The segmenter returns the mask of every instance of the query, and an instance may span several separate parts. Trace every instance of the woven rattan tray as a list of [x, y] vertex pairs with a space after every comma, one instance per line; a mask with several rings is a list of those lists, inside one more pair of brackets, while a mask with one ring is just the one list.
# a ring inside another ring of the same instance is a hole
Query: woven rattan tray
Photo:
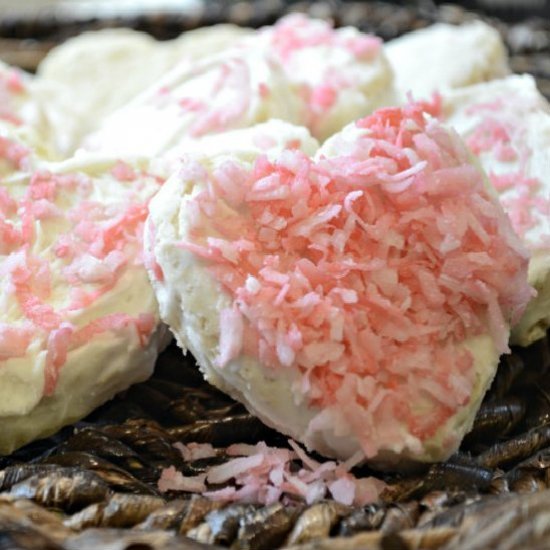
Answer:
[[[287, 439], [261, 424], [241, 406], [203, 382], [190, 355], [185, 359], [173, 344], [159, 358], [155, 374], [149, 381], [135, 386], [76, 425], [0, 459], [0, 549], [134, 549], [227, 547], [247, 549], [273, 549], [283, 547], [335, 550], [352, 548], [371, 549], [421, 549], [550, 548], [550, 342], [548, 338], [502, 359], [495, 381], [481, 408], [473, 430], [453, 459], [404, 477], [386, 475], [387, 488], [379, 504], [353, 509], [328, 500], [308, 507], [299, 501], [287, 506], [220, 505], [201, 497], [182, 494], [159, 494], [156, 484], [162, 468], [172, 465], [190, 475], [202, 472], [214, 458], [185, 463], [173, 445], [177, 442], [208, 442], [221, 449], [231, 444], [265, 442], [282, 447]], [[222, 20], [254, 25], [269, 23], [289, 9], [304, 9], [315, 15], [333, 17], [338, 24], [353, 24], [387, 39], [439, 20], [458, 22], [474, 16], [455, 6], [434, 7], [429, 1], [411, 8], [379, 2], [303, 2], [287, 6], [275, 0], [253, 3], [208, 2], [207, 7], [190, 15], [132, 14], [124, 19], [90, 20], [65, 18], [0, 15], [0, 52], [5, 59], [33, 69], [51, 45], [81, 30], [123, 23], [167, 39], [182, 30]], [[550, 97], [550, 23], [539, 19], [510, 25], [494, 19], [511, 51], [512, 67], [519, 72], [530, 72], [538, 78], [541, 90]], [[355, 475], [371, 475], [366, 469], [355, 469]]]

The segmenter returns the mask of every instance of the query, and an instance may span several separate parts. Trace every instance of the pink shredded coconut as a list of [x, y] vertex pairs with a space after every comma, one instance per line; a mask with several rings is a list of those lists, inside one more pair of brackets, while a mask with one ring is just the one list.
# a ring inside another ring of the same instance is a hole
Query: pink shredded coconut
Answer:
[[131, 166], [126, 163], [122, 161], [118, 161], [112, 169], [111, 172], [114, 177], [119, 181], [130, 182], [135, 180], [137, 176], [136, 172]]
[[47, 347], [47, 352], [44, 389], [44, 396], [52, 395], [55, 389], [61, 368], [66, 361], [68, 351], [74, 331], [73, 327], [68, 323], [61, 323], [59, 327], [51, 331], [48, 336]]
[[27, 327], [16, 327], [10, 326], [4, 323], [0, 323], [0, 361], [11, 358], [22, 357], [24, 356], [32, 338], [32, 330]]
[[174, 444], [175, 448], [179, 450], [182, 456], [185, 461], [193, 461], [198, 459], [214, 457], [217, 453], [213, 446], [207, 443], [190, 443], [186, 445], [178, 442]]
[[342, 154], [314, 162], [298, 151], [284, 151], [274, 163], [260, 156], [251, 170], [225, 163], [223, 170], [230, 172], [240, 192], [228, 190], [231, 178], [226, 178], [223, 191], [205, 171], [190, 170], [207, 178], [205, 189], [187, 200], [192, 227], [182, 246], [205, 260], [211, 273], [233, 299], [233, 309], [221, 312], [220, 367], [244, 352], [253, 355], [268, 369], [295, 369], [302, 379], [295, 388], [309, 404], [323, 410], [310, 424], [310, 432], [326, 429], [335, 418], [344, 418], [343, 432], [357, 437], [367, 458], [384, 448], [399, 449], [403, 444], [401, 427], [423, 442], [469, 401], [474, 382], [473, 357], [462, 344], [469, 338], [490, 333], [500, 353], [507, 351], [508, 323], [519, 316], [533, 293], [526, 281], [527, 255], [511, 229], [504, 213], [485, 191], [482, 174], [469, 163], [469, 155], [457, 136], [426, 117], [420, 104], [382, 110], [356, 123], [365, 132], [352, 143], [344, 140]]
[[4, 82], [7, 88], [11, 93], [16, 94], [20, 94], [24, 93], [26, 89], [25, 85], [23, 81], [22, 73], [18, 69], [14, 68], [9, 68], [4, 76]]
[[201, 493], [206, 490], [205, 480], [206, 476], [205, 475], [191, 476], [184, 476], [172, 466], [163, 470], [160, 478], [158, 482], [159, 491], [165, 492], [169, 490], [177, 491], [196, 492]]
[[[217, 60], [213, 63], [209, 60], [196, 63], [189, 67], [185, 64], [185, 69], [190, 71], [182, 86], [171, 84], [162, 88], [162, 93], [153, 95], [150, 100], [160, 108], [164, 108], [168, 104], [178, 105], [183, 116], [188, 116], [190, 120], [188, 134], [194, 138], [242, 126], [242, 119], [246, 116], [254, 97], [268, 98], [270, 92], [268, 84], [261, 81], [254, 87], [250, 64], [239, 51], [228, 53], [222, 64]], [[188, 78], [192, 83], [194, 78], [202, 79], [201, 86], [187, 86]]]
[[[515, 231], [521, 236], [526, 236], [530, 230], [537, 226], [541, 220], [545, 220], [547, 225], [550, 215], [550, 197], [546, 196], [541, 193], [542, 182], [538, 179], [529, 177], [524, 173], [516, 173], [512, 172], [507, 174], [490, 174], [490, 179], [496, 189], [501, 191], [508, 189], [512, 191], [508, 196], [502, 195], [500, 201], [509, 216]], [[527, 243], [532, 249], [547, 248], [548, 244], [544, 242], [543, 237], [550, 238], [550, 233], [546, 232], [536, 243], [531, 239], [527, 239]]]
[[[289, 442], [293, 450], [270, 447], [263, 442], [253, 445], [239, 444], [230, 446], [226, 450], [227, 455], [235, 457], [219, 465], [209, 467], [203, 475], [185, 477], [173, 467], [167, 468], [162, 471], [158, 484], [159, 489], [164, 492], [169, 490], [201, 493], [214, 500], [227, 501], [253, 502], [268, 505], [285, 499], [290, 496], [303, 498], [309, 505], [330, 496], [338, 502], [349, 505], [362, 506], [376, 501], [385, 486], [383, 482], [373, 477], [357, 478], [350, 472], [347, 464], [331, 461], [320, 463], [311, 458], [293, 440]], [[221, 453], [207, 444], [192, 443], [185, 445], [176, 443], [185, 461], [214, 456]], [[220, 489], [207, 490], [209, 485], [229, 482], [233, 484]], [[302, 463], [299, 468], [297, 461]]]

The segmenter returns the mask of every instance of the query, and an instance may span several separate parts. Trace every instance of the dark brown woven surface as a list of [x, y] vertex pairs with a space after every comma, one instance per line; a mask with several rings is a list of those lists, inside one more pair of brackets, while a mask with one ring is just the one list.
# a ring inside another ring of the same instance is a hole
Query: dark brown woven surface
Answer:
[[[204, 383], [191, 358], [184, 359], [174, 345], [160, 357], [154, 378], [129, 390], [77, 425], [65, 429], [48, 440], [37, 442], [8, 457], [0, 457], [0, 549], [112, 549], [201, 548], [201, 543], [235, 548], [270, 549], [284, 546], [333, 550], [352, 548], [375, 549], [550, 548], [550, 404], [550, 344], [548, 339], [503, 359], [496, 379], [479, 413], [473, 432], [467, 437], [459, 453], [445, 464], [436, 464], [409, 477], [385, 476], [389, 485], [381, 504], [355, 509], [327, 501], [308, 507], [298, 501], [291, 506], [218, 505], [205, 499], [183, 494], [160, 495], [155, 485], [162, 467], [174, 465], [185, 474], [196, 475], [225, 456], [185, 463], [172, 445], [176, 442], [209, 442], [220, 449], [234, 443], [265, 441], [283, 447], [287, 439], [264, 426], [240, 405]], [[72, 21], [45, 17], [41, 20], [0, 18], [0, 50], [7, 59], [33, 69], [51, 45], [81, 30], [123, 23], [167, 39], [188, 28], [223, 20], [256, 26], [270, 23], [288, 8], [280, 1], [262, 1], [255, 4], [212, 2], [201, 15], [144, 17], [137, 15], [123, 21]], [[383, 2], [317, 2], [295, 4], [292, 9], [305, 9], [314, 15], [334, 18], [338, 24], [352, 24], [388, 39], [439, 20], [459, 22], [473, 16], [456, 7], [434, 8], [428, 1], [415, 8], [397, 7]], [[495, 20], [510, 48], [512, 67], [519, 72], [530, 72], [538, 78], [541, 90], [550, 97], [550, 22], [538, 20], [508, 26]], [[371, 474], [365, 469], [355, 471], [356, 476]]]
[[[410, 30], [421, 28], [438, 21], [459, 23], [478, 16], [456, 5], [446, 4], [438, 7], [430, 0], [409, 1], [406, 5], [377, 1], [362, 2], [331, 0], [287, 2], [283, 0], [230, 1], [226, 0], [207, 0], [201, 9], [190, 12], [163, 12], [146, 14], [132, 13], [108, 18], [78, 17], [78, 10], [68, 11], [41, 11], [39, 16], [21, 17], [20, 13], [0, 4], [0, 51], [2, 59], [30, 70], [34, 69], [50, 48], [62, 41], [83, 31], [123, 25], [147, 32], [159, 39], [168, 39], [176, 37], [183, 31], [224, 21], [254, 27], [273, 23], [279, 16], [292, 11], [304, 11], [316, 17], [330, 18], [338, 25], [353, 25], [367, 32], [372, 32], [387, 40], [394, 38]], [[510, 50], [512, 69], [517, 72], [530, 72], [537, 78], [540, 90], [550, 98], [550, 19], [546, 17], [535, 17], [514, 23], [506, 23], [493, 17], [490, 22], [499, 28]], [[527, 9], [509, 9], [509, 16], [528, 13]], [[77, 0], [65, 0], [64, 4], [78, 4]], [[498, 10], [499, 14], [506, 15], [506, 11]], [[520, 4], [525, 8], [521, 0], [516, 0]]]
[[[550, 547], [550, 521], [545, 528], [550, 508], [550, 423], [550, 343], [548, 338], [526, 350], [516, 351], [501, 361], [498, 375], [477, 417], [475, 427], [455, 456], [445, 464], [436, 464], [410, 476], [385, 475], [388, 488], [382, 495], [383, 503], [355, 509], [327, 501], [308, 507], [299, 502], [288, 506], [220, 505], [199, 497], [182, 494], [159, 494], [155, 485], [163, 467], [174, 465], [186, 475], [201, 474], [208, 466], [224, 460], [223, 452], [216, 458], [185, 462], [173, 446], [174, 442], [209, 442], [220, 449], [237, 442], [255, 443], [262, 440], [283, 447], [287, 439], [262, 424], [239, 405], [205, 383], [190, 358], [184, 359], [174, 344], [160, 356], [154, 378], [129, 390], [77, 425], [0, 460], [0, 548], [36, 548], [38, 537], [45, 542], [40, 548], [102, 548], [110, 537], [119, 542], [112, 548], [134, 548], [133, 544], [147, 544], [141, 548], [163, 548], [166, 543], [188, 544], [180, 535], [187, 535], [201, 542], [236, 548], [267, 549], [317, 542], [310, 548], [442, 548], [469, 548], [481, 531], [500, 542], [523, 526], [520, 542], [542, 540]], [[493, 523], [504, 511], [513, 517], [502, 523]], [[357, 476], [371, 474], [365, 468], [354, 471]], [[537, 513], [540, 517], [537, 524], [530, 524]], [[456, 539], [471, 541], [457, 546]]]

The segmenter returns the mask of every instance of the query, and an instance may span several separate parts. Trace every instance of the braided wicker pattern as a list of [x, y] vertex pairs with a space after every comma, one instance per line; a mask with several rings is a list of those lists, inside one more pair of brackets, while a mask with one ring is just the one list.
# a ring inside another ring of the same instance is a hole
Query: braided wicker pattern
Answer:
[[[174, 545], [182, 534], [204, 543], [250, 549], [269, 549], [287, 546], [305, 548], [409, 548], [471, 547], [455, 545], [484, 527], [493, 538], [491, 519], [519, 505], [529, 519], [531, 513], [547, 514], [550, 492], [546, 490], [550, 481], [550, 342], [548, 338], [524, 350], [517, 350], [501, 362], [498, 375], [460, 452], [447, 462], [410, 476], [385, 476], [389, 487], [382, 495], [383, 503], [357, 509], [326, 501], [308, 507], [299, 501], [285, 507], [278, 504], [267, 507], [237, 504], [224, 506], [201, 497], [178, 494], [159, 494], [155, 484], [163, 467], [174, 465], [186, 475], [196, 475], [225, 459], [223, 452], [218, 457], [186, 462], [172, 445], [176, 442], [209, 442], [222, 449], [233, 443], [254, 443], [263, 440], [273, 445], [286, 446], [286, 439], [259, 422], [239, 405], [204, 382], [190, 358], [184, 359], [174, 344], [161, 356], [153, 379], [132, 388], [77, 425], [0, 460], [0, 533], [16, 542], [20, 532], [32, 532], [61, 548], [100, 548], [110, 537], [129, 545], [142, 541], [152, 548], [163, 548], [169, 538]], [[523, 522], [515, 516], [516, 527], [505, 521], [501, 527], [513, 533]], [[17, 541], [17, 548], [36, 548], [34, 538], [29, 545]], [[534, 529], [526, 535], [540, 538], [541, 532]], [[355, 475], [371, 474], [365, 469], [356, 469]]]
[[[184, 358], [174, 344], [160, 356], [154, 378], [134, 387], [82, 421], [48, 439], [34, 443], [8, 457], [0, 457], [0, 549], [138, 549], [228, 547], [240, 549], [415, 549], [550, 548], [550, 337], [524, 350], [516, 350], [502, 361], [494, 383], [479, 412], [473, 430], [453, 459], [407, 476], [386, 476], [388, 487], [380, 504], [358, 509], [327, 501], [310, 506], [298, 501], [288, 506], [221, 505], [201, 497], [182, 494], [160, 494], [155, 485], [162, 468], [173, 465], [186, 475], [198, 475], [209, 466], [224, 460], [223, 448], [231, 444], [264, 441], [272, 445], [287, 446], [286, 439], [257, 420], [242, 407], [204, 382], [191, 357]], [[208, 2], [203, 12], [192, 17], [139, 16], [122, 21], [16, 20], [0, 17], [0, 36], [8, 40], [12, 53], [24, 51], [24, 37], [33, 36], [40, 40], [33, 43], [36, 63], [52, 44], [82, 29], [123, 23], [167, 39], [186, 29], [223, 20], [256, 26], [270, 23], [288, 9], [304, 9], [313, 15], [334, 18], [338, 24], [352, 24], [388, 39], [436, 21], [460, 22], [474, 16], [452, 5], [437, 9], [427, 1], [422, 8], [400, 7], [381, 2], [302, 2], [289, 7], [278, 0], [254, 2]], [[550, 98], [550, 23], [540, 20], [511, 26], [493, 20], [507, 39], [514, 71], [534, 73], [543, 92]], [[215, 458], [185, 462], [172, 444], [176, 442], [209, 442], [223, 451]], [[367, 469], [355, 469], [355, 475], [371, 475]]]

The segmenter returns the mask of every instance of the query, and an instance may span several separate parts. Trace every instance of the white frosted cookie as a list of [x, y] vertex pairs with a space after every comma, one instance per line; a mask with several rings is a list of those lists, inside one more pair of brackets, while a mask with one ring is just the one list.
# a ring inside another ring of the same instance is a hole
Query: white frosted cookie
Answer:
[[298, 88], [300, 95], [305, 102], [304, 123], [321, 142], [352, 121], [371, 113], [376, 108], [394, 103], [393, 75], [383, 50], [381, 40], [374, 36], [365, 34], [352, 27], [335, 29], [326, 21], [309, 18], [300, 14], [293, 14], [283, 18], [273, 26], [262, 29], [258, 38], [254, 37], [249, 41], [253, 48], [255, 42], [262, 43], [281, 63], [289, 80]]
[[[83, 98], [91, 97], [94, 102], [78, 101], [73, 104], [83, 113], [71, 119], [82, 126], [81, 120], [89, 120], [88, 129], [112, 111], [113, 101], [122, 107], [101, 122], [99, 130], [83, 140], [84, 149], [153, 156], [173, 146], [180, 140], [251, 125], [275, 118], [307, 126], [316, 138], [323, 140], [351, 121], [372, 112], [377, 107], [394, 102], [392, 73], [379, 39], [349, 27], [335, 30], [325, 22], [296, 15], [285, 18], [258, 33], [230, 26], [221, 26], [185, 34], [174, 42], [153, 44], [151, 40], [136, 33], [102, 34], [104, 51], [92, 67], [102, 85], [87, 87], [90, 72], [83, 65], [75, 76], [70, 69], [61, 77], [64, 67], [74, 67], [73, 60], [96, 34], [70, 43], [44, 63], [41, 75], [53, 81], [65, 81], [67, 91], [73, 94], [75, 85], [84, 84]], [[124, 107], [120, 99], [130, 97], [124, 90], [135, 90], [148, 79], [150, 87]], [[177, 58], [183, 59], [179, 66], [161, 78], [151, 78], [165, 72], [166, 63], [172, 66]], [[123, 80], [119, 90], [111, 94], [111, 88], [118, 88], [107, 75], [113, 73]], [[131, 45], [135, 40], [140, 47], [151, 50], [141, 55], [135, 54]], [[119, 38], [123, 55], [111, 44], [111, 38]]]
[[139, 155], [156, 156], [176, 146], [179, 142], [190, 138], [195, 139], [229, 130], [246, 127], [275, 118], [291, 121], [300, 120], [300, 102], [276, 61], [265, 51], [237, 46], [227, 51], [197, 61], [185, 60], [128, 104], [105, 119], [98, 131], [90, 135], [84, 142], [84, 149], [127, 155]]
[[145, 165], [130, 166], [112, 158], [79, 158], [56, 164], [35, 163], [30, 152], [12, 140], [10, 149], [3, 141], [0, 153], [3, 159], [4, 173], [0, 183], [0, 426], [0, 454], [7, 454], [31, 440], [54, 433], [62, 426], [76, 421], [133, 383], [145, 380], [152, 372], [164, 331], [159, 325], [156, 301], [143, 265], [142, 234], [149, 200], [160, 185], [158, 179], [147, 174]]
[[507, 350], [510, 323], [520, 314], [533, 292], [527, 283], [527, 256], [497, 201], [488, 192], [485, 179], [457, 134], [426, 118], [418, 106], [380, 110], [330, 139], [312, 159], [299, 150], [271, 150], [252, 159], [242, 153], [189, 155], [151, 202], [146, 235], [150, 275], [163, 317], [182, 347], [191, 351], [208, 380], [242, 402], [264, 422], [325, 455], [360, 461], [365, 458], [380, 466], [400, 467], [405, 461], [442, 461], [453, 453], [470, 426], [482, 398], [493, 377], [500, 354]]
[[148, 35], [127, 29], [110, 29], [85, 33], [71, 39], [51, 50], [38, 67], [39, 91], [47, 103], [49, 115], [56, 129], [56, 147], [61, 156], [69, 155], [78, 145], [82, 137], [96, 127], [104, 116], [123, 105], [168, 70], [167, 58], [156, 48], [156, 41]]
[[523, 316], [512, 332], [512, 342], [525, 346], [543, 337], [550, 326], [550, 106], [537, 90], [534, 79], [528, 75], [514, 75], [504, 79], [456, 90], [443, 95], [442, 118], [460, 133], [487, 173], [515, 230], [525, 243], [532, 255], [529, 267], [529, 280], [538, 293], [529, 305]]
[[198, 59], [227, 47], [246, 34], [246, 30], [230, 25], [219, 25], [189, 32], [174, 40], [160, 42], [143, 33], [126, 29], [109, 29], [85, 33], [69, 40], [53, 49], [41, 63], [38, 69], [40, 92], [47, 102], [49, 114], [57, 129], [55, 137], [58, 150], [63, 155], [69, 154], [76, 148], [83, 136], [97, 127], [101, 119], [128, 102], [185, 58]]
[[475, 21], [458, 26], [443, 24], [436, 24], [421, 30], [414, 31], [386, 43], [384, 50], [395, 73], [395, 85], [401, 102], [405, 102], [410, 92], [416, 100], [430, 97], [433, 92], [461, 87], [502, 77], [509, 73], [506, 49], [497, 30], [481, 21]]

